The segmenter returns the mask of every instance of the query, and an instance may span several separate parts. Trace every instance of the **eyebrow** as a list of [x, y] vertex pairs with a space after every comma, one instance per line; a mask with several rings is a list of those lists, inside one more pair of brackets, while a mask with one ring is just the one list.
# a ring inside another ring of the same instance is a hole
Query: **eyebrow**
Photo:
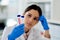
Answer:
[[27, 13], [31, 15], [33, 14], [29, 13]]
[[[29, 13], [27, 13], [31, 15], [33, 14]], [[37, 18], [40, 18], [38, 17], [34, 16]]]
[[38, 19], [40, 18], [38, 17], [34, 17]]

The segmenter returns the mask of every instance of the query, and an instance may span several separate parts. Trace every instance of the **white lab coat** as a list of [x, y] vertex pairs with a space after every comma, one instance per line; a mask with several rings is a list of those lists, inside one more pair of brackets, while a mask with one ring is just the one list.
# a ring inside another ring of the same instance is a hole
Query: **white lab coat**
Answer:
[[[39, 33], [42, 32], [38, 29], [33, 27], [32, 29], [31, 27], [30, 33], [27, 40], [48, 40], [48, 39], [41, 37], [43, 36]], [[12, 32], [11, 31], [15, 28], [13, 27], [6, 27], [3, 32], [3, 34], [1, 40], [8, 40], [8, 34]], [[23, 37], [23, 33], [21, 36], [16, 39], [17, 40], [25, 40], [24, 35]]]
[[[44, 37], [40, 34], [41, 32], [39, 29], [33, 28], [30, 30], [30, 33], [27, 40], [48, 40], [48, 39]], [[25, 39], [23, 35], [22, 35], [15, 40], [25, 40]]]

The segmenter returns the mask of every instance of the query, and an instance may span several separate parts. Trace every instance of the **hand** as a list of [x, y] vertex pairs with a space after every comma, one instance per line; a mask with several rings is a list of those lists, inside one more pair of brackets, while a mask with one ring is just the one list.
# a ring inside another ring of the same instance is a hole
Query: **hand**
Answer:
[[49, 32], [49, 30], [46, 30], [44, 33], [44, 37], [51, 39], [49, 38], [51, 38]]
[[24, 24], [22, 24], [14, 28], [12, 32], [10, 32], [12, 33], [8, 35], [8, 40], [14, 40], [18, 37], [22, 35], [24, 32]]
[[49, 29], [47, 21], [45, 17], [44, 16], [40, 16], [39, 18], [39, 22], [40, 20], [42, 25], [44, 29], [44, 30], [48, 30]]

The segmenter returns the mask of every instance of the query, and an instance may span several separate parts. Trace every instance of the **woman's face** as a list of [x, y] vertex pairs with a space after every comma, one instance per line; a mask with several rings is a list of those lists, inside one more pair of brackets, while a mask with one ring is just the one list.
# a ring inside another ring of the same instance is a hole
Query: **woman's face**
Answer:
[[24, 16], [24, 21], [25, 27], [29, 30], [37, 23], [38, 23], [39, 14], [37, 10], [32, 9], [28, 11], [27, 11]]

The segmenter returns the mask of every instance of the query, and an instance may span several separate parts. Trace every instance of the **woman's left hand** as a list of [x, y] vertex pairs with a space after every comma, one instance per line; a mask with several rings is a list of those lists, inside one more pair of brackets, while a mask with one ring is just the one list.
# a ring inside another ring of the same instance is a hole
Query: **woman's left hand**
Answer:
[[43, 37], [50, 38], [51, 38], [49, 32], [49, 30], [46, 30], [43, 35], [45, 36]]
[[39, 22], [40, 20], [42, 25], [44, 29], [45, 30], [49, 30], [48, 24], [46, 18], [44, 16], [40, 16], [39, 18]]

